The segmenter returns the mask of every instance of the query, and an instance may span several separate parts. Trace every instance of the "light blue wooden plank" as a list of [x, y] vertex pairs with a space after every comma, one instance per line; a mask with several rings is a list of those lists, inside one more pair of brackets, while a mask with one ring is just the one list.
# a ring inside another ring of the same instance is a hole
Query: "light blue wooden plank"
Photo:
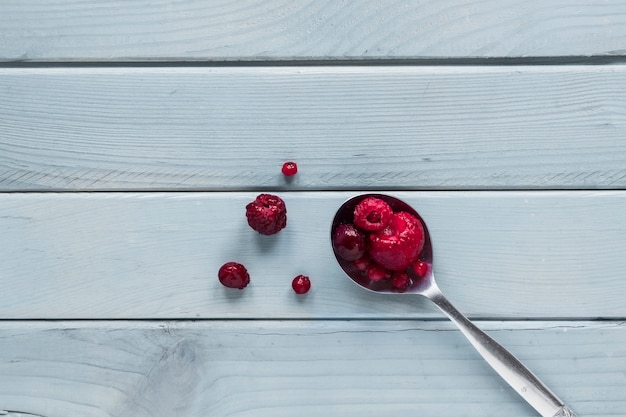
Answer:
[[[246, 225], [245, 206], [257, 193], [0, 193], [0, 295], [0, 318], [439, 318], [443, 317], [424, 299], [407, 296], [398, 298], [368, 293], [343, 276], [330, 247], [330, 225], [336, 210], [346, 199], [360, 193], [346, 192], [280, 193], [288, 207], [288, 227], [275, 236], [261, 236]], [[626, 191], [503, 192], [415, 192], [391, 193], [412, 203], [428, 224], [434, 244], [435, 270], [440, 286], [460, 310], [473, 317], [542, 318], [626, 318], [626, 283], [624, 279], [626, 243]], [[251, 273], [251, 284], [243, 291], [226, 289], [217, 281], [217, 269], [227, 261], [243, 262]], [[313, 285], [311, 292], [300, 298], [291, 291], [291, 279], [299, 274], [310, 275]]]
[[32, 1], [4, 0], [0, 6], [0, 60], [102, 60], [173, 59], [195, 60], [238, 59], [398, 58], [495, 57], [623, 55], [626, 50], [626, 6], [619, 0], [580, 2], [569, 0], [550, 1], [549, 6], [540, 0], [430, 1], [371, 0], [352, 2], [293, 0], [242, 0], [235, 2], [216, 0], [151, 1], [145, 0], [127, 2], [86, 0], [77, 2], [41, 0]]
[[[0, 409], [51, 417], [166, 417], [294, 416], [315, 417], [322, 415], [356, 417], [389, 415], [456, 416], [481, 417], [486, 415], [531, 416], [535, 412], [496, 376], [448, 322], [392, 321], [236, 321], [178, 322], [18, 322], [0, 322]], [[626, 406], [626, 328], [619, 322], [495, 322], [478, 323], [523, 361], [581, 416], [596, 417], [619, 416]]]
[[[0, 69], [0, 190], [135, 190], [364, 189], [496, 189], [625, 188], [626, 180], [626, 66], [561, 66], [553, 67], [393, 67], [267, 68], [134, 68]], [[298, 161], [301, 172], [291, 181], [286, 181], [279, 169], [285, 160]]]

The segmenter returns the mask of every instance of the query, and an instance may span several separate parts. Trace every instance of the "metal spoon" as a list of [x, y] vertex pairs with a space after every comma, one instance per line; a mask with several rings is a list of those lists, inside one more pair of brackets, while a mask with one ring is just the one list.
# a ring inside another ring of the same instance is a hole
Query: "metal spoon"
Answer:
[[[435, 282], [432, 265], [432, 246], [429, 233], [425, 222], [413, 208], [401, 200], [390, 196], [378, 194], [368, 194], [355, 197], [344, 203], [334, 217], [331, 234], [339, 224], [352, 222], [354, 209], [361, 200], [369, 196], [380, 198], [389, 204], [394, 212], [403, 211], [410, 213], [420, 220], [424, 228], [425, 242], [420, 258], [431, 266], [424, 277], [419, 277], [408, 269], [412, 279], [410, 284], [403, 293], [419, 294], [429, 299], [455, 323], [459, 329], [478, 352], [505, 381], [521, 396], [543, 417], [576, 417], [575, 413], [558, 398], [525, 366], [513, 355], [493, 339], [477, 327], [451, 304], [441, 291]], [[386, 293], [400, 293], [387, 280], [373, 281], [363, 275], [349, 262], [343, 259], [336, 254], [337, 260], [348, 276], [360, 286], [370, 291]]]

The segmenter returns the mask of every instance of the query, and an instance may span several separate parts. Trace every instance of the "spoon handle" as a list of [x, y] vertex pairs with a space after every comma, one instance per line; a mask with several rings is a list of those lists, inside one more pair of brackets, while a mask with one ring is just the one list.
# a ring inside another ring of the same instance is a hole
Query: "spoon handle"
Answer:
[[452, 305], [437, 287], [432, 288], [424, 295], [439, 307], [456, 325], [474, 347], [501, 377], [521, 396], [543, 417], [576, 417], [576, 414], [559, 399], [524, 365], [511, 353], [476, 326]]

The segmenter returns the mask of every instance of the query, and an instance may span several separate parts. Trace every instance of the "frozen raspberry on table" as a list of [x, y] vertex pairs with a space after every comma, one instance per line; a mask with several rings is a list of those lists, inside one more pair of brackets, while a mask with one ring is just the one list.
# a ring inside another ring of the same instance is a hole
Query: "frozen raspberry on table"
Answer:
[[293, 176], [297, 173], [298, 169], [297, 165], [295, 162], [289, 161], [284, 163], [281, 170], [284, 175], [289, 177]]
[[383, 229], [390, 221], [393, 215], [393, 209], [384, 201], [375, 197], [367, 197], [357, 204], [354, 210], [354, 222], [357, 227], [367, 231], [375, 231]]
[[264, 235], [271, 235], [277, 233], [286, 226], [287, 216], [286, 206], [283, 200], [278, 196], [270, 194], [260, 194], [250, 203], [246, 207], [246, 215], [248, 224], [257, 232]]
[[250, 278], [247, 270], [244, 265], [236, 262], [228, 262], [221, 266], [218, 272], [218, 279], [225, 287], [242, 289], [246, 287], [250, 282]]
[[367, 248], [366, 243], [366, 238], [364, 234], [352, 224], [339, 224], [333, 234], [332, 244], [335, 251], [340, 257], [348, 261], [354, 261], [362, 257], [365, 253]]
[[392, 214], [392, 219], [386, 227], [370, 235], [369, 248], [369, 255], [375, 262], [388, 269], [394, 271], [403, 271], [418, 259], [425, 242], [424, 230], [420, 221], [408, 212], [398, 212]]
[[303, 294], [309, 291], [311, 286], [310, 278], [304, 275], [297, 275], [292, 281], [292, 288], [296, 294]]

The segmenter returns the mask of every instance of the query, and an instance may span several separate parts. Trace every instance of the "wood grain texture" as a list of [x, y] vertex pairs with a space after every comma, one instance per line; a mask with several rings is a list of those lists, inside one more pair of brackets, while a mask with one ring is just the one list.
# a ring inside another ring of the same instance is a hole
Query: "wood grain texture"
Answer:
[[118, 60], [171, 59], [182, 60], [296, 59], [420, 57], [429, 58], [624, 55], [626, 48], [626, 5], [618, 0], [583, 2], [568, 0], [551, 1], [549, 5], [539, 0], [437, 1], [366, 0], [360, 2], [295, 0], [242, 0], [235, 2], [220, 0], [183, 0], [174, 2], [166, 0], [144, 0], [131, 2], [83, 0], [70, 2], [58, 0], [38, 0], [34, 1], [4, 0], [0, 8], [0, 60]]
[[[10, 417], [26, 413], [47, 417], [163, 417], [175, 415], [181, 417], [260, 417], [375, 416], [410, 415], [454, 417], [462, 410], [464, 416], [506, 415], [512, 417], [534, 416], [534, 411], [485, 364], [449, 322], [339, 321], [81, 322], [15, 322], [0, 323], [0, 409], [11, 410]], [[591, 417], [620, 416], [626, 406], [626, 328], [623, 323], [565, 322], [489, 322], [479, 324], [514, 353], [580, 415]]]
[[[358, 193], [342, 192], [280, 193], [288, 207], [288, 227], [275, 236], [261, 236], [246, 225], [245, 206], [257, 193], [225, 193], [16, 193], [0, 195], [0, 295], [0, 318], [318, 318], [442, 318], [426, 299], [406, 295], [398, 297], [370, 293], [354, 285], [338, 267], [330, 245], [330, 223], [342, 202]], [[626, 283], [624, 279], [626, 242], [626, 192], [501, 192], [392, 192], [414, 206], [427, 222], [434, 244], [436, 274], [440, 286], [461, 311], [475, 318], [626, 318]], [[243, 291], [223, 288], [217, 280], [217, 269], [227, 261], [243, 262], [251, 272], [251, 285]], [[314, 288], [302, 298], [291, 291], [291, 279], [298, 274], [310, 275]]]
[[[463, 189], [626, 188], [626, 66], [570, 66], [566, 67], [427, 67], [233, 68], [136, 68], [0, 69], [0, 189], [7, 191], [32, 190], [220, 190], [281, 189], [285, 190], [374, 189]], [[301, 173], [289, 182], [279, 172], [285, 160], [297, 160]]]
[[[622, 416], [626, 407], [626, 259], [626, 67], [618, 65], [626, 56], [626, 3], [614, 0], [588, 2], [523, 0], [454, 1], [168, 0], [111, 1], [3, 0], [0, 9], [0, 417], [232, 417], [529, 416], [535, 413], [493, 373], [450, 322], [424, 298], [374, 295], [349, 282], [337, 265], [329, 245], [330, 223], [339, 204], [363, 190], [386, 190], [415, 206], [427, 221], [434, 242], [436, 280], [453, 303], [528, 365], [582, 417]], [[245, 225], [244, 206], [262, 191], [278, 193], [288, 202], [288, 227], [276, 236], [260, 236]], [[244, 291], [223, 288], [216, 279], [219, 266], [230, 260], [244, 262], [253, 278]], [[296, 274], [309, 274], [314, 286], [304, 297], [293, 294], [290, 284]], [[288, 180], [279, 173], [285, 160], [296, 160], [301, 173]], [[575, 62], [604, 66], [547, 66]]]

